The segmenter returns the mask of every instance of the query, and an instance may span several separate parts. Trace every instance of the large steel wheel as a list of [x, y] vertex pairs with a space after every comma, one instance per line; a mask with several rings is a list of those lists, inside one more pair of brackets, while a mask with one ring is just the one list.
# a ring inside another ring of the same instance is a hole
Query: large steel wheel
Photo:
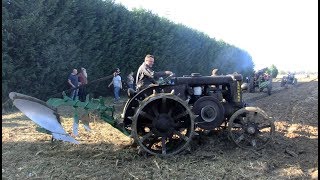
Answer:
[[297, 78], [294, 78], [293, 81], [292, 85], [293, 84], [295, 86], [296, 86], [298, 82]]
[[185, 149], [191, 140], [194, 133], [194, 121], [195, 117], [186, 102], [185, 102], [178, 97], [169, 93], [160, 93], [149, 96], [141, 102], [141, 104], [132, 118], [133, 121], [132, 126], [132, 136], [141, 148], [147, 152], [154, 155], [167, 156], [176, 154]]
[[269, 83], [267, 87], [267, 91], [268, 95], [271, 95], [272, 87], [272, 80], [270, 77]]
[[264, 111], [257, 107], [245, 107], [235, 112], [231, 117], [229, 121], [228, 126], [229, 135], [233, 142], [234, 142], [240, 147], [246, 149], [259, 150], [266, 146], [271, 140], [274, 134], [275, 129], [273, 121], [267, 115]]
[[255, 91], [255, 86], [254, 77], [251, 77], [249, 81], [249, 91], [250, 93], [254, 93]]

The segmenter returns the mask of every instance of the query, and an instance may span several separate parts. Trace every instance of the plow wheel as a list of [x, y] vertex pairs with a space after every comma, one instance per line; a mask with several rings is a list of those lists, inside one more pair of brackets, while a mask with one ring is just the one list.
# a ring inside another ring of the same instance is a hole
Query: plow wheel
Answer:
[[228, 124], [228, 129], [230, 138], [240, 147], [246, 149], [257, 150], [261, 149], [267, 145], [273, 137], [275, 129], [273, 121], [270, 119], [264, 111], [257, 107], [245, 107], [235, 112], [231, 117]]
[[191, 140], [194, 133], [194, 121], [195, 117], [185, 101], [176, 96], [168, 93], [158, 93], [150, 96], [143, 100], [132, 119], [133, 120], [132, 127], [132, 136], [141, 148], [147, 152], [154, 155], [167, 156], [176, 154], [185, 149]]

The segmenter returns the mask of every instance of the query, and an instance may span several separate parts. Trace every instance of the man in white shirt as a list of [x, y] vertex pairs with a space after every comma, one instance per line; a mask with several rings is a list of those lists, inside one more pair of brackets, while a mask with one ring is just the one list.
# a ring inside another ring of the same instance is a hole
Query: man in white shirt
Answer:
[[115, 103], [119, 102], [120, 98], [120, 89], [122, 89], [122, 83], [120, 73], [120, 69], [118, 68], [116, 68], [113, 74], [114, 76], [112, 82], [107, 86], [110, 87], [113, 83], [114, 87], [114, 98], [115, 96], [114, 103]]

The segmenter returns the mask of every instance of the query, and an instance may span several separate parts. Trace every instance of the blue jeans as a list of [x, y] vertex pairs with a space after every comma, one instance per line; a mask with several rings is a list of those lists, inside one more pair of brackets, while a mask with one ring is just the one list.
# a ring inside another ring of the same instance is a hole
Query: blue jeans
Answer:
[[78, 93], [79, 89], [75, 89], [73, 90], [72, 90], [70, 98], [72, 98], [74, 101], [78, 95]]
[[115, 101], [118, 101], [120, 98], [120, 87], [114, 87], [114, 93]]
[[133, 84], [128, 84], [128, 87], [134, 89], [134, 88]]

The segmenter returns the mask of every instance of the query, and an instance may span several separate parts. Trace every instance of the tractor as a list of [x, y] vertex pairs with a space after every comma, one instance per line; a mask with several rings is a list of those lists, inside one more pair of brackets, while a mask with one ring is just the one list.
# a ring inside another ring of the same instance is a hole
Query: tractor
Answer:
[[241, 86], [243, 78], [241, 74], [235, 74], [211, 76], [203, 76], [197, 72], [179, 77], [164, 77], [160, 83], [138, 91], [128, 88], [128, 99], [123, 107], [121, 115], [119, 119], [114, 118], [114, 110], [113, 106], [105, 105], [103, 99], [91, 99], [87, 96], [86, 101], [73, 100], [63, 93], [63, 98], [50, 98], [46, 103], [33, 97], [13, 92], [10, 93], [10, 97], [13, 101], [14, 105], [33, 121], [44, 129], [56, 139], [74, 143], [79, 143], [78, 141], [65, 132], [60, 122], [59, 115], [57, 111], [57, 106], [73, 106], [75, 110], [74, 119], [75, 127], [77, 127], [79, 120], [79, 116], [77, 112], [77, 108], [83, 108], [88, 111], [93, 110], [98, 111], [102, 120], [103, 120], [111, 125], [122, 133], [132, 138], [140, 150], [156, 156], [168, 156], [177, 154], [187, 149], [194, 137], [198, 135], [200, 131], [209, 130], [213, 130], [220, 127], [225, 122], [228, 133], [229, 139], [235, 143], [236, 145], [245, 149], [257, 150], [266, 146], [271, 140], [275, 130], [273, 119], [266, 114], [263, 110], [257, 107], [250, 107], [242, 100], [242, 91]]
[[283, 76], [281, 80], [281, 87], [285, 87], [287, 88], [289, 84], [292, 85], [297, 85], [298, 81], [297, 82], [297, 78], [295, 78], [295, 74], [294, 73], [290, 73], [290, 71], [287, 76]]
[[250, 78], [249, 79], [249, 91], [250, 93], [254, 93], [256, 90], [257, 87], [261, 93], [264, 89], [268, 89], [267, 90], [268, 95], [271, 95], [272, 87], [272, 76], [267, 73], [266, 72], [267, 68], [263, 68], [265, 69], [262, 69], [253, 74], [254, 75]]

